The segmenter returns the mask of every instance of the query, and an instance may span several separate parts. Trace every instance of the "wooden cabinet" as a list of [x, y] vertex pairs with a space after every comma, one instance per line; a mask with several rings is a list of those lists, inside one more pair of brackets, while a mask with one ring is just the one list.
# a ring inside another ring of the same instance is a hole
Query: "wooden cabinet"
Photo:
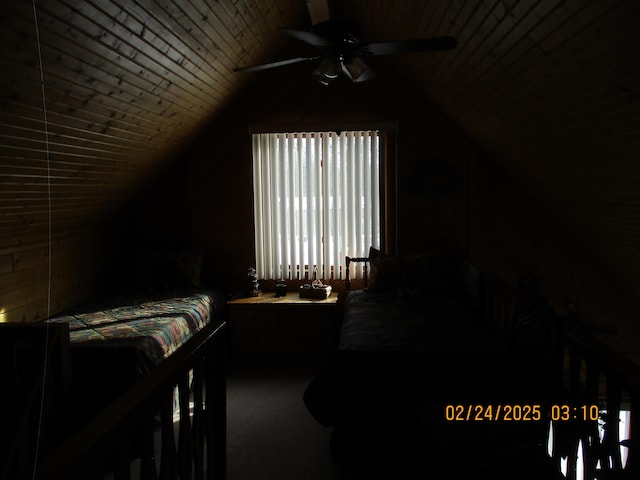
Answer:
[[321, 354], [330, 352], [335, 318], [336, 294], [322, 300], [301, 299], [297, 293], [290, 293], [283, 297], [276, 297], [272, 294], [265, 293], [259, 297], [239, 298], [228, 302], [230, 318], [230, 333], [233, 354]]

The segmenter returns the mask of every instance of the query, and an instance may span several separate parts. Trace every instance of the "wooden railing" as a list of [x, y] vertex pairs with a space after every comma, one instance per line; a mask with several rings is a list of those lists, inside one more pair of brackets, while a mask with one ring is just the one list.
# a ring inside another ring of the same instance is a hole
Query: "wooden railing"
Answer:
[[[553, 439], [552, 457], [558, 468], [564, 470], [566, 479], [573, 480], [581, 477], [585, 480], [630, 479], [640, 478], [639, 450], [640, 430], [640, 368], [617, 352], [607, 347], [583, 330], [569, 322], [565, 327], [563, 342], [564, 365], [562, 376], [557, 379], [559, 393], [555, 401], [557, 405], [568, 405], [570, 409], [564, 409], [570, 418], [553, 421]], [[620, 438], [619, 431], [621, 412], [630, 412], [631, 424], [628, 438]], [[593, 415], [599, 412], [597, 421], [583, 419], [584, 414]], [[623, 463], [621, 445], [627, 449], [627, 460]], [[556, 411], [560, 416], [565, 413]]]
[[[109, 474], [116, 480], [135, 478], [146, 479], [224, 479], [226, 472], [226, 429], [225, 340], [226, 324], [222, 322], [208, 325], [110, 405], [68, 438], [37, 465], [34, 477], [43, 480], [100, 478]], [[174, 424], [174, 391], [178, 392], [179, 415], [177, 430]]]

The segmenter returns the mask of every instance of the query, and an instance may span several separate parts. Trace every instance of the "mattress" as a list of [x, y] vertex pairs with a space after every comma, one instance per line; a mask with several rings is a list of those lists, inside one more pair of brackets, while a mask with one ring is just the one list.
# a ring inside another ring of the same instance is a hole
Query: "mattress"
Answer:
[[504, 345], [496, 336], [490, 335], [471, 307], [466, 303], [456, 298], [433, 298], [428, 301], [418, 301], [381, 294], [373, 294], [363, 290], [350, 292], [345, 298], [344, 314], [338, 350], [346, 352], [379, 352], [415, 354], [442, 353], [449, 355], [465, 354], [470, 355], [503, 350]]

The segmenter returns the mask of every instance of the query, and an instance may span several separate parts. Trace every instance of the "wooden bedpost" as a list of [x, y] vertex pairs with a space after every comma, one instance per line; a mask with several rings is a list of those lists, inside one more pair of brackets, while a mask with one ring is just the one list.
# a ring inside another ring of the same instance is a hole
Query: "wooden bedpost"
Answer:
[[346, 270], [345, 281], [345, 292], [350, 291], [351, 286], [350, 267], [351, 262], [362, 262], [364, 270], [364, 286], [367, 287], [368, 285], [368, 262], [371, 260], [367, 257], [353, 257], [345, 256], [345, 266]]
[[71, 371], [69, 341], [69, 327], [67, 323], [54, 324], [38, 323], [0, 323], [0, 393], [3, 431], [0, 447], [0, 478], [25, 478], [29, 476], [38, 460], [48, 454], [69, 433], [73, 423], [69, 411], [70, 399]]

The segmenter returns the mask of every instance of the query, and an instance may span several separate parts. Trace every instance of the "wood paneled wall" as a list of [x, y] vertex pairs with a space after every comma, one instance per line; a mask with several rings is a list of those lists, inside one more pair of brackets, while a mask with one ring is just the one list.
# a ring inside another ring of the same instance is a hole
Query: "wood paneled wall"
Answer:
[[92, 298], [108, 287], [113, 278], [110, 266], [117, 253], [117, 238], [114, 234], [114, 221], [104, 216], [87, 221], [80, 225], [55, 226], [50, 235], [45, 230], [37, 234], [21, 235], [27, 229], [13, 230], [16, 239], [10, 243], [6, 237], [0, 251], [0, 321], [13, 322], [33, 322]]

